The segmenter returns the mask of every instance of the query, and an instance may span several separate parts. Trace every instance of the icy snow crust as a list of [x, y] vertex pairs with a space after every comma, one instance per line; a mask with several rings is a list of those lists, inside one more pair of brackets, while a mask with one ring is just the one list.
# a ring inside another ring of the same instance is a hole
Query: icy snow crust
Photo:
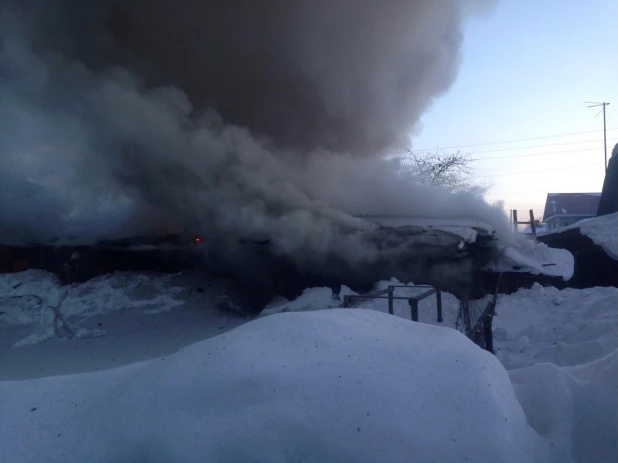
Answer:
[[280, 314], [258, 319], [228, 333], [193, 345], [169, 357], [107, 371], [32, 381], [0, 383], [0, 461], [93, 462], [128, 461], [236, 462], [247, 461], [270, 462], [373, 462], [377, 461], [514, 462], [548, 461], [544, 441], [528, 424], [505, 371], [495, 357], [477, 348], [457, 332], [410, 322], [370, 310], [339, 310]]

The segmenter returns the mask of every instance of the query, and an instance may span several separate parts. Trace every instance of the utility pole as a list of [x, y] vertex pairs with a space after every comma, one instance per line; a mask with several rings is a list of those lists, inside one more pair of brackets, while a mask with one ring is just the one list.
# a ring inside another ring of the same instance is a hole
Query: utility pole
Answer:
[[606, 107], [611, 103], [605, 102], [584, 102], [585, 104], [589, 104], [588, 108], [590, 108], [602, 106], [602, 109], [595, 117], [599, 115], [602, 111], [603, 115], [604, 137], [605, 167], [605, 171], [607, 171], [607, 152], [606, 129]]

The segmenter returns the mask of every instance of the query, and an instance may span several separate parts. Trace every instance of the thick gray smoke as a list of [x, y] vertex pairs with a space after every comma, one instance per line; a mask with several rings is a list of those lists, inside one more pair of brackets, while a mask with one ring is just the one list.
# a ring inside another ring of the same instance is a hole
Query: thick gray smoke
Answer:
[[334, 254], [351, 263], [376, 259], [383, 250], [365, 235], [372, 227], [350, 214], [401, 214], [482, 219], [498, 228], [506, 226], [501, 210], [472, 195], [452, 195], [435, 188], [418, 186], [411, 177], [402, 177], [381, 155], [403, 140], [432, 101], [452, 83], [458, 66], [462, 19], [473, 0], [371, 0], [154, 1], [4, 0], [0, 21], [0, 240], [78, 242], [160, 231], [169, 226], [193, 230], [224, 246], [244, 239], [269, 241], [276, 252], [303, 264], [321, 262]]

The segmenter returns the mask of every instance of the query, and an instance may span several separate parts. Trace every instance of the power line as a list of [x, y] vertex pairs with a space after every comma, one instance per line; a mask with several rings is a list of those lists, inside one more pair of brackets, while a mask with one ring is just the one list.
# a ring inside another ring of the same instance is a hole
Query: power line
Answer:
[[[511, 143], [537, 140], [570, 136], [586, 134], [593, 133], [603, 132], [603, 130], [592, 130], [590, 131], [574, 132], [565, 134], [545, 136], [529, 138], [514, 139], [510, 140], [491, 142], [486, 142], [473, 144], [463, 145], [458, 145], [443, 147], [439, 147], [428, 149], [418, 149], [412, 151], [432, 151], [438, 148], [444, 149], [463, 148], [482, 146]], [[608, 128], [607, 131], [618, 130], [618, 127], [614, 128]]]
[[582, 168], [602, 165], [599, 163], [595, 163], [593, 164], [589, 164], [572, 166], [540, 170], [527, 171], [507, 173], [503, 173], [484, 175], [475, 175], [475, 177], [490, 177], [503, 176], [518, 175], [534, 173], [541, 172], [549, 172], [579, 168]]
[[494, 193], [486, 193], [485, 196], [495, 196], [512, 195], [527, 194], [531, 194], [542, 193], [547, 194], [547, 190], [536, 190], [534, 191], [520, 191], [514, 192]]
[[481, 161], [495, 159], [502, 159], [511, 158], [526, 157], [548, 155], [562, 154], [566, 153], [577, 152], [594, 151], [602, 148], [587, 148], [585, 149], [565, 150], [561, 151], [547, 152], [527, 154], [513, 155], [501, 156], [485, 157], [477, 159], [473, 159], [473, 161]]
[[[470, 154], [486, 153], [522, 150], [538, 148], [567, 145], [579, 144], [588, 143], [595, 143], [600, 140], [587, 140], [585, 141], [568, 142], [551, 144], [538, 145], [522, 147], [506, 148], [491, 150], [474, 151]], [[613, 139], [609, 139], [609, 141], [613, 141], [618, 140], [618, 137]]]

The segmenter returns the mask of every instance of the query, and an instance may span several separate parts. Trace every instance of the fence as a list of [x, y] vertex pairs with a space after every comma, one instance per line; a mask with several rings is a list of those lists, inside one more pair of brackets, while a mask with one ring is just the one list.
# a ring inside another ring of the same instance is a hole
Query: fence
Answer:
[[[389, 285], [387, 289], [364, 295], [348, 295], [344, 296], [343, 305], [344, 308], [352, 307], [354, 301], [377, 299], [388, 299], [388, 313], [394, 315], [394, 300], [407, 300], [411, 310], [411, 320], [418, 322], [418, 303], [422, 300], [434, 294], [436, 295], [437, 315], [437, 322], [443, 323], [442, 304], [442, 294], [441, 290], [427, 285], [416, 285], [412, 286], [400, 285]], [[411, 296], [394, 296], [395, 288], [407, 288], [411, 289], [418, 288], [429, 288], [421, 294]]]
[[536, 236], [537, 232], [536, 228], [539, 223], [536, 219], [535, 221], [533, 210], [529, 210], [529, 214], [530, 220], [525, 222], [518, 221], [518, 212], [516, 209], [511, 212], [513, 228], [515, 234], [519, 233], [519, 225], [530, 225], [531, 231], [532, 236]]
[[[472, 306], [478, 310], [471, 310], [471, 302], [469, 301], [467, 292], [462, 296], [458, 317], [455, 323], [456, 328], [479, 346], [493, 353], [493, 333], [492, 326], [493, 318], [496, 313], [496, 307], [501, 278], [500, 274], [497, 282], [495, 291], [492, 298], [484, 308], [473, 302]], [[403, 285], [389, 285], [386, 289], [363, 295], [346, 295], [343, 299], [343, 308], [352, 308], [354, 302], [377, 299], [388, 299], [388, 313], [394, 315], [394, 300], [408, 300], [412, 321], [418, 322], [419, 318], [418, 305], [420, 301], [436, 294], [437, 322], [443, 323], [442, 302], [442, 290], [426, 285], [407, 286]], [[395, 288], [427, 288], [422, 293], [412, 296], [394, 296]]]

